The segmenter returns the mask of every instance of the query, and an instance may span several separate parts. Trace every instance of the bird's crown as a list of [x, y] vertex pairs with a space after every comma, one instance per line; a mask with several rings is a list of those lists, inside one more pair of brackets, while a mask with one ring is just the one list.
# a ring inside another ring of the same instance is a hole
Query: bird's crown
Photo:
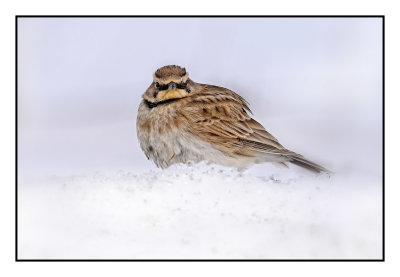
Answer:
[[167, 65], [156, 70], [153, 77], [155, 82], [166, 83], [172, 82], [179, 83], [183, 83], [187, 81], [188, 77], [188, 73], [185, 68], [175, 65]]

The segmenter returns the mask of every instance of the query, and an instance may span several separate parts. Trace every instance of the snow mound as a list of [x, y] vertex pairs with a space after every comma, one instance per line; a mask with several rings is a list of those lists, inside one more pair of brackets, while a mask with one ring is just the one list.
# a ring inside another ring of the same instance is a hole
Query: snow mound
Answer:
[[274, 169], [275, 175], [265, 173], [268, 166], [242, 172], [229, 168], [202, 163], [194, 165], [177, 165], [165, 170], [151, 170], [141, 174], [121, 171], [115, 174], [106, 175], [98, 173], [84, 176], [52, 177], [19, 181], [19, 258], [24, 259], [242, 259], [343, 259], [352, 258], [363, 259], [381, 258], [381, 220], [381, 180], [373, 176], [358, 177], [335, 174], [331, 176], [309, 174], [302, 170]]

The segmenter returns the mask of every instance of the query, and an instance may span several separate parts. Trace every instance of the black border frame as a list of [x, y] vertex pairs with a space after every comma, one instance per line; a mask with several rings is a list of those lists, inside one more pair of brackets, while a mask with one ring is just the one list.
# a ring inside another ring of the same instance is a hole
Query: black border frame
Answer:
[[[274, 262], [385, 262], [385, 15], [15, 15], [15, 261], [18, 262], [195, 262]], [[18, 19], [20, 18], [381, 18], [382, 20], [382, 258], [380, 259], [19, 259], [18, 256]]]

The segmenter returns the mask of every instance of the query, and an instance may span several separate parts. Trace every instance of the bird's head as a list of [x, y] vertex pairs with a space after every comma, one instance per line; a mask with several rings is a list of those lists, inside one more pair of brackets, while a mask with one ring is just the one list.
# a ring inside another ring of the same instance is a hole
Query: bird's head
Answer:
[[169, 65], [157, 69], [153, 76], [153, 82], [143, 96], [145, 100], [154, 103], [158, 103], [163, 101], [182, 98], [188, 96], [191, 92], [191, 88], [192, 82], [189, 78], [186, 69], [179, 66], [173, 65]]

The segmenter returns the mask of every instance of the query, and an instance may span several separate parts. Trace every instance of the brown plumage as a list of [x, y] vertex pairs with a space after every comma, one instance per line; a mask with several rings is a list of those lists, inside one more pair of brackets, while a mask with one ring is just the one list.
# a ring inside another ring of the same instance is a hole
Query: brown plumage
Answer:
[[283, 147], [276, 138], [266, 131], [264, 127], [250, 116], [251, 112], [246, 100], [231, 90], [217, 86], [195, 83], [188, 76], [188, 72], [182, 67], [170, 65], [158, 69], [153, 76], [153, 82], [143, 95], [143, 99], [139, 107], [137, 122], [137, 133], [141, 148], [149, 159], [153, 160], [157, 166], [165, 168], [174, 163], [198, 162], [204, 160], [214, 163], [235, 167], [242, 169], [253, 163], [273, 162], [286, 166], [286, 162], [290, 162], [314, 172], [322, 172], [328, 170]]

